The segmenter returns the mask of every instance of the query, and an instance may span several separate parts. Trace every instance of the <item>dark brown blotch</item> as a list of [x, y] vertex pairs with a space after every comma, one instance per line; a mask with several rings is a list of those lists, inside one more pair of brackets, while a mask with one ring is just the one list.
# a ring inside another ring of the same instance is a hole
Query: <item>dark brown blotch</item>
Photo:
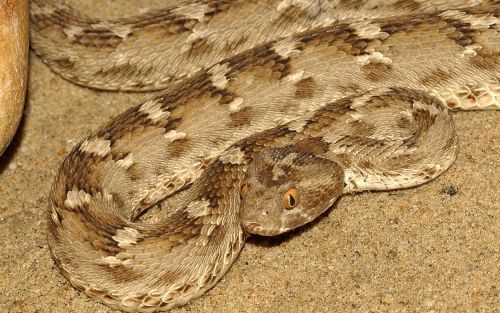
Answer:
[[367, 170], [368, 171], [372, 169], [374, 165], [371, 161], [365, 159], [363, 160], [359, 163], [360, 167], [364, 170]]
[[143, 170], [137, 168], [137, 164], [138, 165], [135, 161], [133, 164], [126, 169], [126, 173], [131, 182], [137, 181], [143, 178]]
[[189, 146], [189, 139], [187, 136], [181, 139], [178, 139], [170, 143], [167, 148], [167, 152], [174, 158], [178, 158], [188, 150]]
[[226, 89], [218, 89], [218, 90], [213, 92], [213, 95], [220, 95], [220, 99], [218, 102], [219, 104], [224, 105], [231, 103], [236, 97], [236, 95], [230, 92]]
[[347, 168], [351, 166], [352, 164], [352, 160], [350, 155], [345, 153], [340, 153], [335, 155], [339, 163], [343, 165], [344, 168]]
[[316, 137], [308, 137], [308, 138], [301, 140], [297, 142], [296, 147], [298, 150], [302, 150], [308, 152], [321, 155], [329, 151], [329, 144], [325, 142], [320, 138]]
[[[226, 77], [230, 77], [236, 73], [247, 70], [254, 66], [266, 67], [272, 70], [272, 79], [282, 79], [290, 73], [290, 58], [284, 58], [274, 51], [273, 48], [276, 42], [272, 42], [263, 46], [248, 50], [230, 59], [228, 63], [231, 69], [230, 73], [226, 74]], [[302, 48], [298, 46], [296, 49], [300, 50]]]
[[397, 126], [402, 129], [409, 129], [411, 127], [412, 121], [410, 120], [406, 117], [400, 117], [397, 122]]
[[242, 127], [249, 126], [254, 118], [255, 114], [254, 109], [251, 107], [245, 107], [239, 110], [240, 111], [230, 113], [230, 122], [228, 123], [228, 127], [233, 128], [238, 128]]
[[295, 86], [296, 86], [295, 97], [299, 99], [310, 99], [314, 97], [316, 90], [317, 86], [317, 82], [311, 77], [307, 77], [297, 82]]
[[438, 84], [443, 84], [450, 80], [453, 76], [452, 72], [452, 69], [449, 69], [445, 70], [441, 68], [437, 68], [426, 74], [423, 77], [419, 79], [419, 83], [425, 86], [428, 86]]
[[393, 66], [382, 63], [374, 62], [373, 61], [368, 64], [362, 67], [362, 70], [365, 75], [366, 78], [372, 82], [379, 82], [388, 79], [390, 76], [392, 71], [392, 67]]
[[353, 133], [358, 135], [360, 136], [369, 137], [375, 134], [376, 130], [376, 127], [372, 124], [362, 120], [352, 120], [350, 121], [349, 122], [349, 126], [353, 129]]
[[79, 45], [83, 47], [95, 48], [104, 49], [111, 51], [115, 50], [119, 45], [123, 43], [123, 38], [118, 36], [111, 31], [107, 30], [94, 30], [86, 29], [81, 33], [75, 34], [72, 38], [71, 42], [76, 45]]
[[64, 57], [62, 58], [57, 58], [52, 60], [52, 62], [56, 64], [57, 67], [68, 70], [71, 70], [75, 68], [75, 65], [73, 61], [71, 61], [69, 57]]
[[214, 47], [205, 39], [200, 38], [191, 43], [191, 46], [186, 56], [190, 58], [196, 59], [197, 58], [203, 58], [210, 54], [213, 51]]
[[394, 7], [399, 8], [403, 8], [407, 10], [409, 11], [407, 12], [418, 12], [419, 8], [420, 10], [420, 5], [417, 1], [411, 0], [399, 0], [394, 3]]
[[473, 29], [470, 23], [467, 23], [463, 21], [454, 19], [444, 19], [448, 22], [448, 25], [452, 27], [456, 30], [447, 34], [447, 37], [452, 40], [457, 44], [463, 47], [467, 47], [475, 42], [474, 38], [480, 33]]
[[305, 127], [313, 129], [319, 129], [330, 124], [338, 118], [344, 116], [347, 112], [351, 111], [352, 99], [350, 98], [343, 98], [338, 100], [331, 104], [325, 106], [315, 111], [314, 115], [305, 123]]

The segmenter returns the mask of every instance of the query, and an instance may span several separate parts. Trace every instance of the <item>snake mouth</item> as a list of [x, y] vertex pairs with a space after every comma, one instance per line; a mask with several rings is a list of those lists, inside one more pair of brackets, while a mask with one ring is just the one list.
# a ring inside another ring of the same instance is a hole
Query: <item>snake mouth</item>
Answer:
[[256, 222], [250, 222], [248, 223], [243, 223], [243, 227], [245, 231], [251, 234], [269, 237], [274, 236], [281, 234], [290, 230], [289, 228], [277, 228], [275, 227], [271, 228], [267, 228]]

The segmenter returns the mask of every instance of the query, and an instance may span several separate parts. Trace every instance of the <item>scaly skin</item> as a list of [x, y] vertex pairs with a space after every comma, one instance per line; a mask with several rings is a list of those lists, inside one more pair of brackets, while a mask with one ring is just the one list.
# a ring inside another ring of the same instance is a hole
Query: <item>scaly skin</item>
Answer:
[[[499, 5], [346, 23], [298, 34], [254, 48], [210, 66], [169, 90], [121, 114], [79, 144], [66, 158], [55, 180], [50, 197], [49, 240], [53, 256], [62, 272], [75, 287], [110, 306], [132, 312], [162, 310], [184, 304], [212, 287], [230, 267], [242, 247], [247, 235], [253, 233], [272, 235], [290, 230], [314, 219], [342, 194], [368, 190], [386, 190], [414, 186], [429, 181], [447, 169], [456, 157], [456, 137], [447, 109], [498, 109], [498, 84], [500, 41], [497, 22]], [[134, 222], [135, 218], [146, 209], [191, 184], [178, 198], [177, 206], [163, 223], [147, 224]], [[288, 212], [280, 206], [285, 188], [298, 188], [302, 195], [300, 205]]]
[[418, 13], [430, 13], [442, 10], [490, 4], [495, 1], [472, 0], [437, 1], [433, 0], [385, 0], [352, 1], [332, 0], [274, 0], [270, 1], [218, 0], [187, 1], [179, 5], [149, 12], [141, 15], [110, 20], [99, 20], [84, 15], [59, 0], [35, 0], [31, 3], [31, 44], [33, 49], [52, 70], [72, 82], [97, 89], [142, 91], [163, 89], [191, 76], [197, 71], [208, 67], [221, 60], [270, 41], [310, 29], [342, 22], [349, 22], [361, 19], [395, 16]]

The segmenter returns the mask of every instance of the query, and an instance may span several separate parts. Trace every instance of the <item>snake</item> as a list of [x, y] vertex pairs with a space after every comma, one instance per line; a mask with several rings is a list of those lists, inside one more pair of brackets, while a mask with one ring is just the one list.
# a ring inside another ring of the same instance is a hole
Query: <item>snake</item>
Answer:
[[[439, 3], [416, 1], [377, 2], [302, 0], [264, 1], [191, 1], [134, 17], [100, 21], [85, 16], [61, 1], [35, 0], [31, 3], [32, 41], [34, 50], [54, 72], [77, 84], [105, 90], [165, 90], [118, 115], [75, 146], [62, 163], [50, 192], [48, 214], [48, 241], [54, 261], [73, 287], [110, 307], [129, 312], [155, 312], [182, 306], [212, 288], [232, 266], [249, 235], [272, 236], [295, 230], [322, 215], [340, 196], [370, 190], [391, 190], [416, 186], [436, 178], [452, 165], [459, 148], [451, 110], [499, 110], [500, 35], [498, 29], [499, 3], [490, 1]], [[143, 219], [149, 209], [162, 204], [167, 216], [157, 223]]]

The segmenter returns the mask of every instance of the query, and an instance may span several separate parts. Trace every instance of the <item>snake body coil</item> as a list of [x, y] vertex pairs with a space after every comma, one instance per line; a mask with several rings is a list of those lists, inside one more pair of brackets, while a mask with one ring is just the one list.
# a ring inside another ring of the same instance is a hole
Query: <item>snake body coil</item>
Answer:
[[[457, 140], [449, 109], [499, 109], [500, 36], [497, 22], [500, 6], [496, 4], [440, 11], [426, 10], [419, 14], [377, 18], [355, 22], [329, 20], [328, 3], [321, 1], [277, 1], [276, 13], [283, 28], [290, 23], [291, 32], [301, 31], [301, 21], [328, 21], [334, 25], [305, 31], [259, 45], [258, 36], [218, 37], [209, 31], [204, 38], [198, 31], [211, 29], [219, 15], [244, 7], [241, 2], [203, 1], [149, 15], [158, 19], [142, 23], [133, 18], [95, 24], [92, 31], [86, 31], [89, 19], [64, 6], [59, 7], [51, 1], [35, 0], [33, 13], [35, 49], [54, 70], [70, 80], [104, 89], [160, 89], [166, 82], [180, 80], [176, 86], [121, 114], [76, 146], [63, 162], [52, 188], [49, 213], [49, 242], [56, 263], [72, 285], [109, 306], [131, 312], [163, 310], [186, 303], [211, 288], [231, 266], [249, 234], [274, 235], [294, 229], [314, 219], [329, 207], [343, 194], [369, 190], [387, 190], [416, 186], [437, 177], [451, 165], [456, 156]], [[126, 41], [150, 38], [156, 28], [166, 29], [187, 46], [175, 60], [151, 54], [152, 68], [132, 66], [135, 61], [147, 59], [148, 52], [138, 59], [127, 57]], [[152, 224], [136, 221], [141, 213], [168, 197], [175, 197], [175, 206], [163, 222]], [[121, 54], [123, 59], [103, 70], [97, 57], [95, 63], [101, 70], [82, 72], [80, 65], [95, 57], [90, 42], [107, 49], [108, 56]], [[230, 41], [223, 38], [239, 38], [244, 51], [211, 65]], [[201, 61], [192, 68], [186, 65], [200, 44], [214, 53], [199, 57]], [[179, 71], [165, 63], [167, 59], [179, 61]], [[60, 24], [53, 23], [55, 15], [65, 17]], [[70, 55], [80, 48], [84, 59]], [[186, 74], [196, 68], [202, 68], [195, 74]]]

